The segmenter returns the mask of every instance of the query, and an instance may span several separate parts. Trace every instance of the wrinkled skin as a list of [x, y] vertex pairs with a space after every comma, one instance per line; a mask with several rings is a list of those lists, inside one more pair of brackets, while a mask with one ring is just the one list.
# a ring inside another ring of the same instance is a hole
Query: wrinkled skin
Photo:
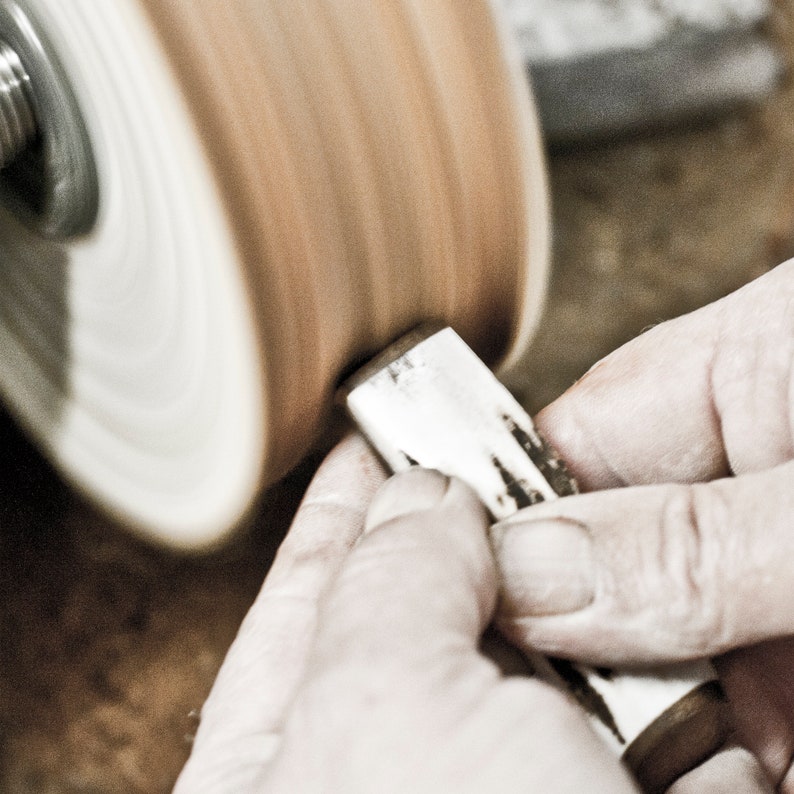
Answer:
[[[590, 493], [532, 507], [489, 532], [482, 510], [467, 487], [432, 472], [413, 471], [387, 482], [374, 457], [356, 435], [345, 439], [319, 470], [257, 600], [243, 624], [203, 711], [201, 728], [176, 792], [227, 791], [633, 791], [633, 784], [565, 697], [534, 680], [505, 676], [477, 649], [481, 633], [492, 618], [515, 645], [605, 664], [648, 663], [714, 655], [745, 748], [732, 746], [674, 784], [674, 793], [794, 791], [794, 639], [794, 517], [794, 372], [794, 265], [786, 264], [722, 301], [649, 331], [605, 359], [538, 417], [537, 422]], [[576, 572], [548, 531], [559, 523], [580, 528], [586, 538]]]

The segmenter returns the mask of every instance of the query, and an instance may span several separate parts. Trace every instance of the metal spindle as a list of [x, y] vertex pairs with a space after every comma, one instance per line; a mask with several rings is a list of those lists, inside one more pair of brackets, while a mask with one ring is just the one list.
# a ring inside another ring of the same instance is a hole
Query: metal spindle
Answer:
[[37, 125], [31, 99], [30, 79], [17, 53], [8, 45], [0, 39], [0, 168], [7, 166], [30, 144], [37, 134]]

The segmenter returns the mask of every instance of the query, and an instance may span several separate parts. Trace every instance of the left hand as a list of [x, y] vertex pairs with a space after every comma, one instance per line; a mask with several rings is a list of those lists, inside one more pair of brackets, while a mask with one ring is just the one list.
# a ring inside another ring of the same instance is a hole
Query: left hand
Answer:
[[[733, 712], [738, 738], [755, 754], [744, 753], [744, 782], [728, 776], [718, 791], [775, 791], [794, 793], [794, 461], [794, 259], [714, 304], [651, 329], [607, 357], [536, 418], [537, 426], [568, 463], [587, 493], [529, 507], [492, 529], [503, 582], [498, 624], [517, 646], [606, 666], [659, 664], [684, 659], [712, 657]], [[756, 763], [760, 762], [769, 782], [764, 781]], [[715, 790], [699, 784], [691, 791]]]
[[637, 791], [618, 761], [591, 731], [580, 711], [563, 695], [533, 678], [505, 677], [477, 649], [496, 602], [497, 578], [487, 536], [486, 513], [469, 489], [434, 472], [414, 470], [391, 480], [376, 496], [364, 523], [368, 503], [385, 476], [361, 438], [352, 435], [338, 446], [318, 472], [261, 591], [242, 626], [205, 706], [193, 753], [178, 782], [176, 792], [382, 792], [397, 791], [558, 792], [602, 791], [616, 793]]

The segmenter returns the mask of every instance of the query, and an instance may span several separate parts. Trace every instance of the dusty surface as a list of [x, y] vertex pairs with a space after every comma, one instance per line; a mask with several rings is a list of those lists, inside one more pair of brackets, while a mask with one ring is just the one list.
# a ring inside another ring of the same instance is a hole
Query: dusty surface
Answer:
[[[0, 791], [46, 793], [168, 792], [188, 752], [199, 707], [241, 619], [263, 577], [279, 537], [305, 483], [310, 464], [263, 500], [250, 532], [220, 554], [200, 560], [184, 560], [140, 544], [93, 511], [60, 482], [4, 415], [0, 424], [5, 463], [0, 478]], [[590, 151], [557, 152], [551, 161], [557, 235], [552, 300], [527, 379], [526, 401], [535, 409], [553, 398], [602, 355], [651, 324], [696, 308], [748, 281], [794, 253], [794, 90], [789, 85], [760, 109], [687, 131], [625, 141]]]

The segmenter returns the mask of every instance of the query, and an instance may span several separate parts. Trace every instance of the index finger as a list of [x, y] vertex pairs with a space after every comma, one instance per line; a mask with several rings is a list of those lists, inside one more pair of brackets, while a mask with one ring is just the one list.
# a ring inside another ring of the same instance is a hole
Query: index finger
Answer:
[[363, 438], [353, 433], [340, 442], [322, 464], [310, 485], [264, 583], [224, 661], [204, 708], [190, 758], [178, 782], [177, 791], [191, 792], [248, 791], [277, 746], [286, 711], [302, 675], [315, 632], [318, 606], [323, 594], [363, 530], [365, 514], [373, 494], [386, 477], [382, 467]]
[[560, 452], [585, 490], [664, 482], [697, 482], [778, 465], [792, 456], [790, 404], [788, 398], [794, 340], [789, 308], [794, 300], [794, 263], [789, 262], [714, 304], [651, 329], [605, 358], [535, 419], [539, 429]]

